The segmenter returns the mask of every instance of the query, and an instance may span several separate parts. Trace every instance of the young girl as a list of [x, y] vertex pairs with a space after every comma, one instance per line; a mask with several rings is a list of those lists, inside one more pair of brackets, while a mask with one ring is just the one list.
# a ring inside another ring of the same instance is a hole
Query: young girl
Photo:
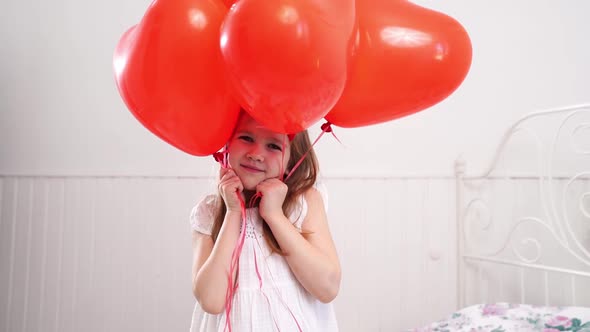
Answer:
[[[306, 155], [311, 146], [307, 130], [292, 136], [272, 132], [259, 124], [243, 111], [235, 131], [227, 146], [229, 167], [221, 169], [217, 195], [207, 196], [194, 208], [190, 218], [193, 231], [193, 293], [197, 300], [192, 319], [191, 331], [222, 331], [230, 329], [235, 332], [296, 331], [329, 332], [338, 330], [334, 312], [331, 303], [338, 293], [341, 275], [339, 260], [329, 229], [322, 196], [315, 187], [318, 165], [313, 149]], [[242, 225], [241, 199], [246, 205], [246, 234], [237, 268], [230, 279], [232, 254], [238, 242]], [[281, 182], [305, 154], [304, 159], [286, 180]], [[258, 202], [257, 207], [249, 208], [251, 202]], [[228, 293], [228, 287], [235, 290], [235, 294]]]

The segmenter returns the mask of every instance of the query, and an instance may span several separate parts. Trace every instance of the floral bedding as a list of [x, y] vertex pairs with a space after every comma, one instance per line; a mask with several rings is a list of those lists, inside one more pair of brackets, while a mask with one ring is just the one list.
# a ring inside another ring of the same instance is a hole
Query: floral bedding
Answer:
[[519, 304], [498, 303], [494, 304], [483, 304], [467, 307], [454, 313], [445, 319], [420, 328], [409, 330], [413, 332], [448, 331], [476, 331], [505, 332], [513, 331], [522, 332], [531, 331], [552, 332], [565, 331], [590, 332], [590, 308], [580, 307], [560, 307], [538, 306]]

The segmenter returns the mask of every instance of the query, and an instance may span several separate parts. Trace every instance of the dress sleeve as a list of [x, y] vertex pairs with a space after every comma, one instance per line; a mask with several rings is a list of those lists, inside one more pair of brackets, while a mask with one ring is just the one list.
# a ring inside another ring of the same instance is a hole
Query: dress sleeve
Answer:
[[214, 216], [215, 204], [216, 196], [212, 195], [208, 195], [199, 202], [192, 210], [190, 216], [190, 224], [192, 229], [203, 234], [207, 235], [211, 235], [214, 221]]
[[326, 213], [328, 210], [328, 192], [327, 187], [321, 182], [319, 181], [315, 183], [314, 187], [320, 194], [322, 198], [324, 206]]
[[[306, 200], [302, 194], [299, 198], [299, 203], [292, 214], [291, 214], [290, 218], [293, 223], [300, 231], [304, 220], [307, 215], [308, 209], [308, 205]], [[328, 205], [328, 199], [327, 188], [321, 183], [316, 182], [314, 185], [314, 189], [316, 189], [320, 194], [322, 198], [325, 210], [327, 213]]]

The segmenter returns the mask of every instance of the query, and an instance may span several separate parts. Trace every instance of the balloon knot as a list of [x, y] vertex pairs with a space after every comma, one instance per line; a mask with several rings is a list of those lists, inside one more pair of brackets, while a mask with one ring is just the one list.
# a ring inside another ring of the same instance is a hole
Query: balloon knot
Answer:
[[225, 156], [226, 152], [216, 152], [212, 155], [216, 162], [220, 163], [222, 167], [226, 168], [226, 158]]
[[222, 161], [223, 163], [224, 158], [223, 153], [219, 152], [215, 152], [217, 153], [213, 153], [213, 155], [212, 155], [215, 160], [216, 161], [221, 163]]

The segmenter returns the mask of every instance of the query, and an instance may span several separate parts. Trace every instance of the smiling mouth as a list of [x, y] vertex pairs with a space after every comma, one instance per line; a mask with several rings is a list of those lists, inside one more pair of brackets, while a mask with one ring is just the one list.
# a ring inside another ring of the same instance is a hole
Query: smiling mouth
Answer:
[[264, 170], [262, 170], [253, 166], [252, 166], [241, 164], [240, 166], [246, 170], [252, 172], [264, 172]]

